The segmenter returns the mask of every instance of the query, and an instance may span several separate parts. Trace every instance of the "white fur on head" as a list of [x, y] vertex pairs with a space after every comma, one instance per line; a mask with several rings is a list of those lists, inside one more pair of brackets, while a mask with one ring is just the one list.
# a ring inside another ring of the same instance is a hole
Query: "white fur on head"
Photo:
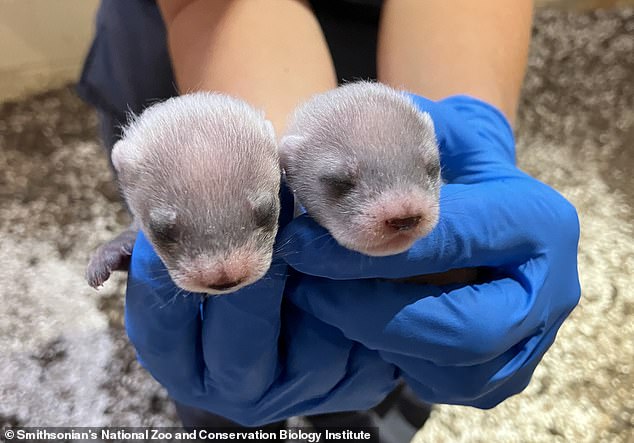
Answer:
[[424, 125], [426, 125], [430, 131], [435, 132], [434, 129], [434, 124], [430, 114], [427, 112], [420, 112], [420, 116], [422, 121], [423, 121]]
[[305, 137], [298, 135], [285, 135], [281, 140], [279, 144], [278, 151], [280, 159], [280, 164], [283, 169], [285, 169], [295, 156], [297, 150], [301, 148], [305, 143]]
[[140, 155], [140, 150], [138, 149], [132, 144], [123, 139], [116, 142], [111, 153], [112, 162], [118, 174], [121, 174], [133, 167], [141, 160]]
[[267, 120], [265, 122], [266, 127], [270, 134], [273, 139], [275, 140], [277, 139], [274, 127], [271, 121]]

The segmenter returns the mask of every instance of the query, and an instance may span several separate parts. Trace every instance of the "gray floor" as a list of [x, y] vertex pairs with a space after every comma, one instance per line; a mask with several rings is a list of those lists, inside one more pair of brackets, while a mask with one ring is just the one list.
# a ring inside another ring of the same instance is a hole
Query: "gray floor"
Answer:
[[[596, 442], [633, 442], [634, 383], [633, 298], [631, 288], [634, 272], [633, 210], [634, 204], [634, 9], [620, 9], [607, 12], [542, 11], [537, 14], [529, 70], [525, 85], [517, 132], [519, 159], [522, 168], [558, 189], [579, 208], [582, 227], [580, 262], [583, 292], [581, 304], [564, 327], [526, 391], [490, 411], [441, 405], [418, 436], [418, 441], [439, 442]], [[123, 278], [117, 277], [97, 293], [83, 283], [83, 269], [90, 251], [125, 226], [127, 219], [119, 204], [104, 155], [96, 142], [95, 115], [66, 88], [0, 106], [0, 350], [0, 425], [175, 425], [175, 414], [162, 389], [138, 366], [122, 329]]]

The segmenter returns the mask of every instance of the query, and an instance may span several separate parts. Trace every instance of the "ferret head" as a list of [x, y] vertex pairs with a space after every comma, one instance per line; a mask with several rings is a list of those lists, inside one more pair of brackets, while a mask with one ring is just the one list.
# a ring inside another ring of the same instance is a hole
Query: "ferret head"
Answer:
[[270, 266], [280, 207], [279, 200], [280, 173], [275, 136], [271, 124], [263, 118], [263, 114], [239, 100], [218, 94], [196, 93], [171, 99], [148, 108], [125, 129], [123, 138], [114, 147], [112, 157], [124, 195], [133, 214], [167, 268], [174, 283], [185, 290], [213, 294], [232, 292], [256, 281], [266, 273]]
[[346, 85], [314, 97], [297, 109], [292, 118], [286, 136], [281, 140], [280, 157], [288, 181], [296, 196], [310, 215], [330, 232], [341, 245], [364, 254], [376, 256], [396, 254], [407, 250], [419, 238], [428, 234], [437, 223], [439, 215], [439, 192], [441, 183], [438, 147], [431, 118], [417, 109], [409, 97], [384, 85], [362, 82]]

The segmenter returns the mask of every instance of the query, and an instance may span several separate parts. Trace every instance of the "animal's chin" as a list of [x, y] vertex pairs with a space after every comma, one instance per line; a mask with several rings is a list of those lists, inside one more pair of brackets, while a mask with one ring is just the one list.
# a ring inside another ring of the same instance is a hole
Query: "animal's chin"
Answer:
[[201, 283], [199, 283], [195, 277], [188, 274], [186, 270], [179, 271], [168, 271], [174, 284], [185, 291], [214, 296], [218, 296], [230, 294], [238, 291], [246, 287], [255, 283], [262, 278], [266, 274], [266, 270], [251, 273], [245, 280], [236, 285], [226, 289], [214, 289]]
[[184, 281], [176, 277], [172, 276], [172, 279], [175, 285], [184, 290], [190, 292], [194, 293], [198, 293], [216, 296], [230, 294], [239, 290], [256, 282], [260, 278], [254, 279], [250, 279], [244, 282], [225, 290], [218, 290], [209, 288], [202, 285], [193, 284], [189, 281]]
[[348, 249], [370, 256], [386, 256], [400, 254], [410, 249], [416, 241], [428, 235], [434, 226], [421, 226], [421, 228], [416, 230], [386, 234], [381, 236], [374, 234], [366, 234], [362, 228], [355, 230], [335, 231], [330, 232], [340, 245]]
[[236, 292], [241, 289], [252, 284], [257, 280], [246, 282], [226, 290], [216, 290], [208, 288], [200, 288], [197, 292], [213, 296], [218, 296], [230, 294]]
[[369, 256], [386, 256], [398, 254], [407, 251], [420, 236], [400, 235], [383, 242], [372, 242], [372, 243], [360, 241], [344, 241], [338, 240], [342, 246]]

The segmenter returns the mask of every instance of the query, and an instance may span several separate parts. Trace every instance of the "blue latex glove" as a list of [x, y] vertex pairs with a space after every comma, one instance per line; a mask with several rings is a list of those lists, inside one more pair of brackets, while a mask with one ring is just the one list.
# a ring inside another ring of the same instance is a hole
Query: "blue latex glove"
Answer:
[[[139, 234], [133, 252], [128, 278], [125, 312], [126, 328], [141, 363], [168, 391], [170, 396], [183, 403], [211, 411], [244, 425], [255, 426], [294, 416], [346, 410], [367, 409], [377, 404], [394, 388], [398, 377], [398, 369], [380, 358], [378, 353], [344, 337], [340, 331], [282, 299], [286, 288], [301, 288], [305, 286], [280, 257], [275, 255], [270, 271], [257, 283], [228, 296], [212, 297], [203, 301], [198, 294], [184, 293], [173, 284], [164, 266], [143, 234]], [[281, 225], [292, 217], [293, 206], [288, 194], [282, 201]]]
[[[391, 257], [371, 258], [342, 248], [305, 214], [292, 222], [283, 231], [282, 241], [293, 245], [294, 252], [284, 258], [296, 271], [318, 277], [303, 276], [299, 285], [287, 291], [293, 303], [327, 323], [336, 327], [347, 337], [379, 352], [383, 359], [396, 365], [412, 388], [426, 401], [469, 405], [489, 409], [527, 385], [536, 366], [555, 338], [556, 332], [577, 303], [580, 295], [577, 267], [578, 219], [574, 207], [555, 191], [515, 168], [513, 132], [500, 112], [486, 103], [464, 96], [458, 96], [435, 102], [414, 96], [417, 105], [433, 117], [440, 146], [443, 177], [448, 183], [441, 191], [441, 212], [439, 225], [429, 236], [417, 242], [408, 252]], [[398, 278], [475, 266], [489, 267], [492, 273], [486, 283], [469, 286], [438, 287], [389, 282], [373, 277]]]

